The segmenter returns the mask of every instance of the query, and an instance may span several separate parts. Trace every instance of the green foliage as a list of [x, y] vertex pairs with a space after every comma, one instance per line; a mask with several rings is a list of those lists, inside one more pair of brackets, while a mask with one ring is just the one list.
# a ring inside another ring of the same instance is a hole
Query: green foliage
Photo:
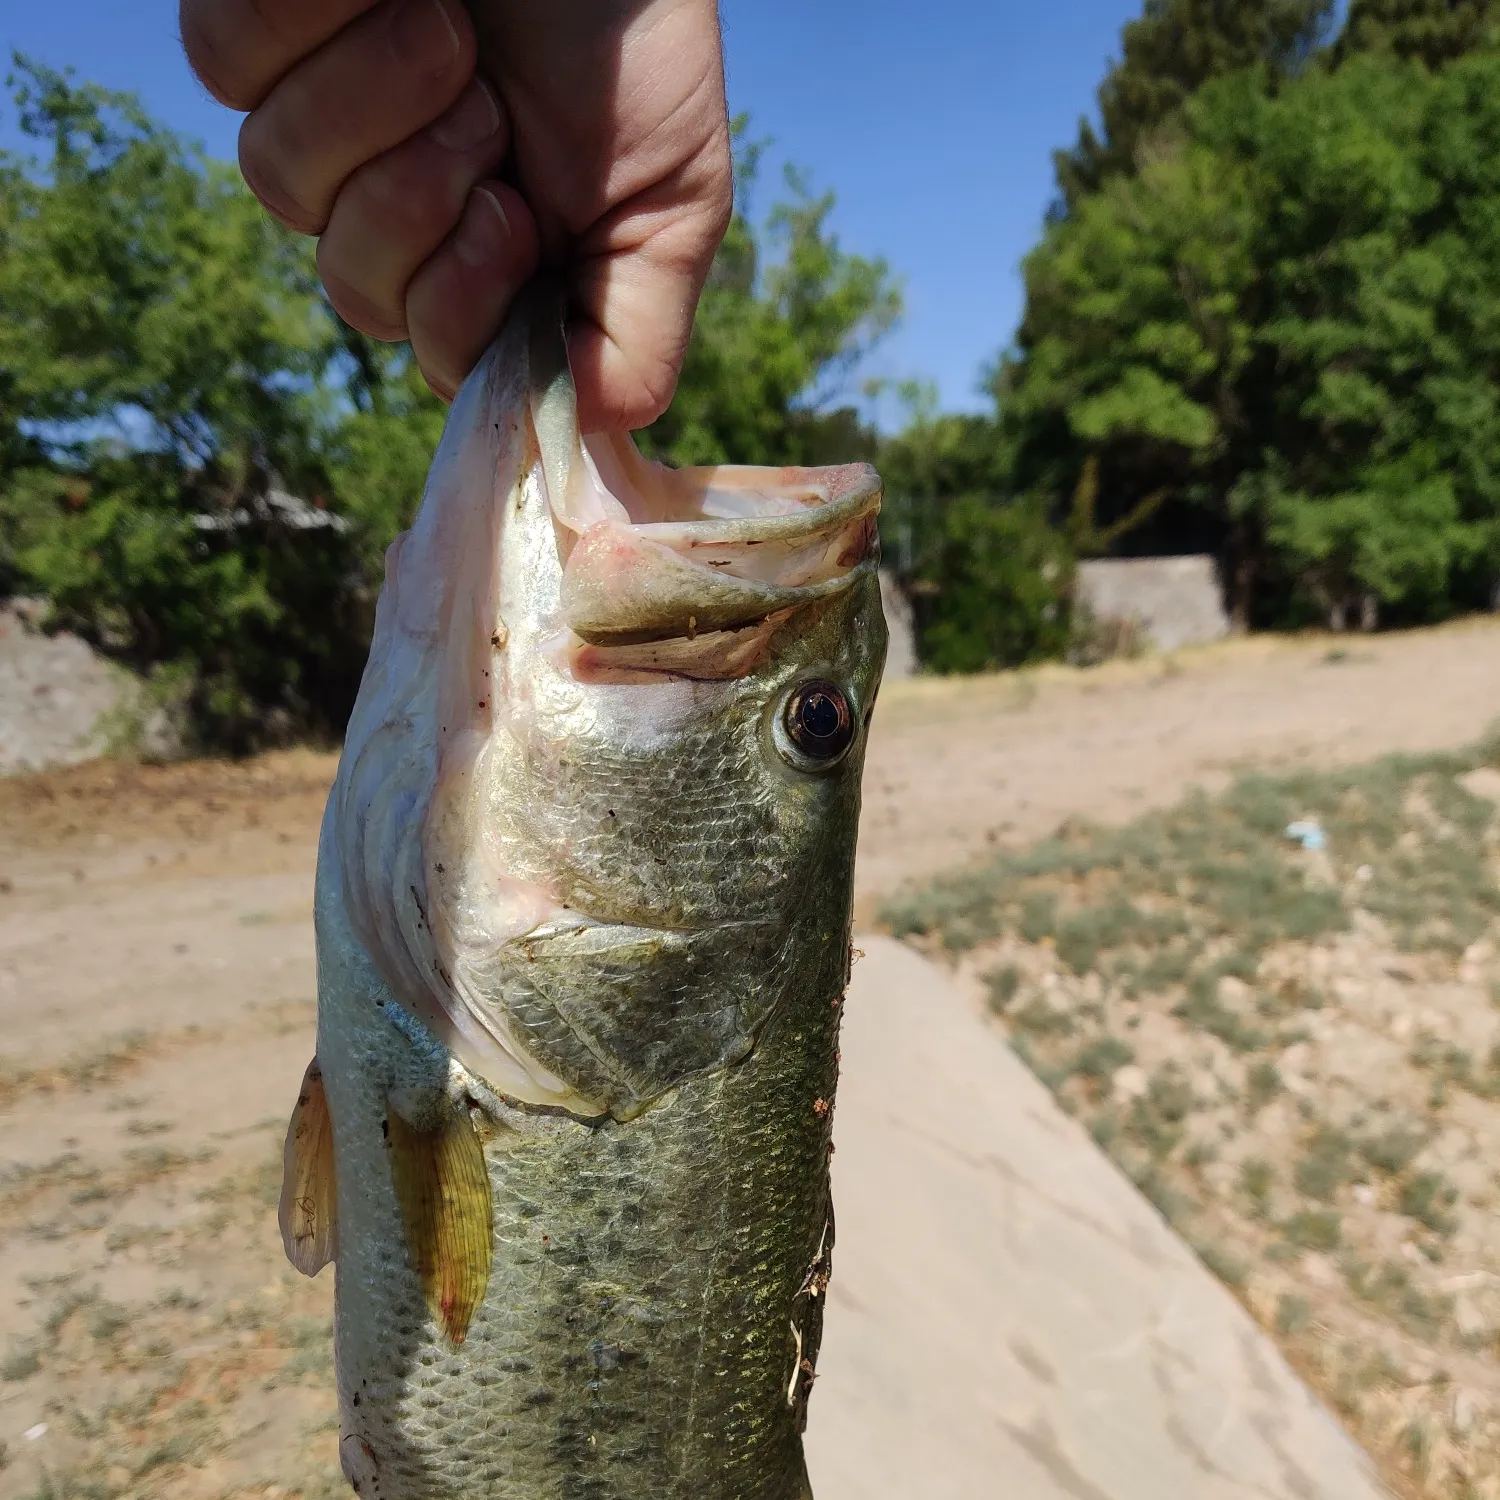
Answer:
[[1338, 1248], [1342, 1238], [1342, 1215], [1332, 1210], [1303, 1210], [1292, 1215], [1282, 1226], [1283, 1235], [1289, 1244], [1302, 1249], [1328, 1253]]
[[1492, 0], [1352, 0], [1346, 24], [1334, 53], [1339, 60], [1363, 51], [1387, 53], [1405, 59], [1417, 59], [1433, 69], [1495, 42], [1500, 23], [1500, 10]]
[[1142, 15], [1122, 28], [1122, 59], [1111, 67], [1097, 95], [1103, 133], [1099, 135], [1088, 121], [1081, 122], [1078, 141], [1070, 151], [1056, 153], [1055, 163], [1064, 206], [1070, 212], [1112, 178], [1133, 173], [1161, 146], [1191, 95], [1213, 78], [1266, 63], [1276, 75], [1291, 72], [1305, 63], [1327, 28], [1335, 8], [1331, 0], [1146, 0]]
[[1359, 56], [1335, 71], [1312, 69], [1278, 86], [1267, 70], [1238, 73], [1206, 85], [1182, 108], [1178, 136], [1131, 175], [1113, 175], [1050, 229], [1027, 263], [1028, 312], [1016, 347], [995, 372], [1013, 488], [1041, 498], [1059, 518], [1096, 490], [1100, 530], [1130, 521], [1130, 547], [1213, 550], [1226, 558], [1230, 600], [1241, 624], [1295, 623], [1317, 613], [1337, 626], [1384, 611], [1419, 620], [1483, 599], [1500, 571], [1500, 328], [1491, 293], [1500, 271], [1500, 54], [1480, 53], [1433, 75], [1414, 65]]
[[1068, 639], [1073, 559], [1065, 537], [1051, 524], [1043, 506], [1029, 500], [1006, 499], [997, 428], [992, 419], [937, 415], [931, 391], [912, 385], [905, 390], [909, 421], [901, 434], [883, 444], [879, 460], [887, 495], [881, 526], [886, 558], [912, 597], [920, 657], [927, 668], [942, 673], [973, 672], [1020, 665], [1060, 654]]
[[[55, 624], [72, 628], [187, 702], [202, 744], [239, 750], [298, 732], [339, 733], [356, 689], [385, 548], [413, 516], [445, 416], [404, 347], [382, 346], [341, 325], [320, 294], [310, 244], [273, 224], [227, 165], [212, 162], [149, 118], [136, 102], [18, 58], [11, 86], [19, 129], [33, 155], [0, 154], [0, 591], [45, 594]], [[674, 407], [645, 439], [646, 448], [681, 462], [819, 463], [874, 455], [876, 440], [849, 410], [824, 411], [842, 376], [899, 313], [900, 296], [884, 263], [844, 253], [827, 229], [832, 196], [813, 197], [792, 173], [789, 197], [759, 230], [739, 214], [715, 268]], [[742, 189], [753, 179], [757, 152], [741, 151]], [[311, 509], [275, 502], [283, 491], [307, 498]]]
[[0, 158], [0, 350], [7, 442], [0, 444], [0, 579], [48, 595], [56, 619], [140, 666], [187, 663], [197, 687], [193, 704], [204, 732], [221, 743], [250, 743], [270, 726], [336, 728], [350, 689], [361, 621], [342, 598], [349, 551], [337, 526], [294, 533], [263, 497], [276, 479], [319, 497], [328, 486], [316, 453], [320, 384], [334, 348], [306, 246], [270, 222], [228, 168], [210, 164], [147, 118], [134, 102], [19, 60], [12, 85], [21, 132], [44, 153], [40, 159]]

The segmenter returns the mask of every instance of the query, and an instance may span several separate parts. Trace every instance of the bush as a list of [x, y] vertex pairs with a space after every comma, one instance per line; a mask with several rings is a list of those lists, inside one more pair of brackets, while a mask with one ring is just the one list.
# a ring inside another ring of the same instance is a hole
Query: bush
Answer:
[[966, 673], [1013, 667], [1060, 655], [1068, 642], [1068, 607], [1073, 564], [1062, 535], [1049, 524], [1042, 506], [1028, 501], [1004, 502], [969, 494], [943, 503], [940, 539], [929, 561], [911, 586], [922, 664], [938, 673]]

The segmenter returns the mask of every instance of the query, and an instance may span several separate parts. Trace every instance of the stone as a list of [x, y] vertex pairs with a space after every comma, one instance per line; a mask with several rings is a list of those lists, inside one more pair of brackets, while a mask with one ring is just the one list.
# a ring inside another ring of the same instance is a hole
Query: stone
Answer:
[[1495, 802], [1500, 802], [1500, 768], [1486, 766], [1474, 770], [1459, 778], [1458, 784], [1472, 796]]

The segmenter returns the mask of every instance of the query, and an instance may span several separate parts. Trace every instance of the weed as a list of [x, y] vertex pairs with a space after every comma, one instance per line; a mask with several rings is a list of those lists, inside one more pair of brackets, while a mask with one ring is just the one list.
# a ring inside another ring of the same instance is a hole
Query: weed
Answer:
[[1262, 1060], [1253, 1064], [1246, 1072], [1245, 1106], [1252, 1118], [1283, 1090], [1283, 1084], [1280, 1073], [1273, 1063], [1267, 1060]]
[[1399, 1206], [1402, 1213], [1416, 1220], [1438, 1235], [1448, 1238], [1457, 1230], [1458, 1220], [1450, 1211], [1458, 1200], [1458, 1189], [1439, 1172], [1420, 1172], [1403, 1181], [1400, 1189]]
[[88, 1329], [93, 1338], [101, 1342], [108, 1342], [128, 1326], [131, 1320], [126, 1310], [118, 1305], [99, 1299], [91, 1306], [88, 1319]]
[[1102, 906], [1081, 909], [1057, 925], [1056, 932], [1058, 957], [1075, 973], [1084, 974], [1093, 968], [1101, 951], [1119, 947], [1147, 924], [1144, 915], [1127, 899], [1116, 897]]
[[1029, 892], [1024, 899], [1019, 931], [1023, 939], [1030, 943], [1039, 943], [1056, 932], [1057, 895], [1054, 891]]
[[1408, 1333], [1431, 1342], [1437, 1338], [1452, 1307], [1452, 1298], [1426, 1294], [1416, 1287], [1407, 1268], [1398, 1262], [1387, 1260], [1374, 1268], [1352, 1259], [1344, 1265], [1345, 1281], [1356, 1295], [1393, 1319]]
[[1138, 1190], [1153, 1205], [1168, 1224], [1178, 1226], [1191, 1213], [1193, 1206], [1190, 1199], [1175, 1189], [1154, 1163], [1132, 1175]]
[[1280, 1297], [1275, 1315], [1276, 1331], [1284, 1336], [1295, 1336], [1305, 1330], [1312, 1322], [1312, 1308], [1308, 1300], [1299, 1294], [1287, 1293]]
[[1269, 1162], [1258, 1158], [1249, 1158], [1240, 1165], [1239, 1186], [1254, 1206], [1257, 1217], [1263, 1217], [1267, 1210], [1275, 1178], [1274, 1168]]
[[40, 1368], [40, 1358], [35, 1348], [28, 1344], [21, 1344], [12, 1347], [0, 1361], [0, 1381], [9, 1382], [17, 1382], [26, 1379]]
[[1341, 1131], [1325, 1126], [1315, 1132], [1309, 1144], [1307, 1152], [1295, 1168], [1294, 1180], [1298, 1190], [1307, 1196], [1326, 1203], [1332, 1202], [1340, 1187], [1357, 1175], [1354, 1146], [1348, 1136]]
[[1098, 1037], [1084, 1046], [1074, 1059], [1071, 1071], [1078, 1075], [1097, 1080], [1111, 1079], [1114, 1073], [1134, 1060], [1135, 1053], [1128, 1045], [1113, 1036]]
[[1339, 1213], [1326, 1210], [1305, 1210], [1292, 1215], [1282, 1226], [1282, 1232], [1288, 1244], [1307, 1250], [1326, 1252], [1337, 1249], [1341, 1241], [1342, 1219]]
[[1176, 1146], [1182, 1135], [1182, 1123], [1193, 1110], [1196, 1103], [1190, 1084], [1177, 1070], [1169, 1065], [1151, 1077], [1146, 1093], [1133, 1102], [1127, 1120], [1127, 1132], [1156, 1159], [1164, 1159]]
[[1076, 1030], [1076, 1023], [1071, 1015], [1055, 1008], [1041, 997], [1035, 997], [1009, 1017], [1011, 1024], [1019, 1030], [1038, 1038], [1069, 1036]]
[[1004, 1012], [1014, 998], [1020, 986], [1022, 978], [1021, 971], [1015, 965], [1009, 965], [989, 973], [986, 979], [990, 1007], [998, 1012]]
[[1218, 995], [1218, 983], [1223, 971], [1216, 966], [1195, 975], [1189, 985], [1187, 998], [1174, 1008], [1173, 1014], [1190, 1025], [1216, 1037], [1236, 1052], [1253, 1052], [1264, 1048], [1268, 1042], [1267, 1034], [1250, 1025], [1223, 1004]]
[[1391, 1176], [1403, 1173], [1425, 1144], [1424, 1136], [1412, 1128], [1397, 1124], [1378, 1134], [1360, 1140], [1358, 1149], [1366, 1161], [1377, 1170]]
[[1192, 1142], [1183, 1155], [1183, 1163], [1190, 1168], [1197, 1169], [1210, 1164], [1217, 1159], [1219, 1153], [1217, 1145], [1209, 1139], [1199, 1139]]

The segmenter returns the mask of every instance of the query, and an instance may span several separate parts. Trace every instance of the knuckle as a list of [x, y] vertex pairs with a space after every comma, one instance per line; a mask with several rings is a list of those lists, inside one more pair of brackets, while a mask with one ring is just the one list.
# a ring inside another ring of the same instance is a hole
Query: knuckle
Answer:
[[288, 226], [303, 233], [319, 233], [328, 219], [326, 206], [310, 206], [300, 201], [298, 195], [286, 181], [282, 168], [288, 154], [278, 146], [261, 114], [257, 112], [250, 115], [242, 127], [239, 140], [239, 162], [242, 176], [253, 194], [272, 215]]
[[635, 400], [627, 403], [629, 409], [620, 413], [623, 417], [648, 425], [664, 414], [670, 405], [676, 390], [678, 371], [671, 362], [652, 360], [644, 370], [637, 371], [638, 388]]
[[213, 4], [211, 0], [181, 0], [179, 11], [179, 31], [185, 55], [194, 73], [205, 88], [216, 100], [230, 108], [243, 111], [251, 109], [260, 101], [249, 81], [240, 76], [234, 62], [236, 49], [221, 35], [223, 6]]
[[453, 173], [443, 173], [440, 162], [431, 160], [429, 154], [397, 150], [362, 166], [351, 176], [340, 196], [348, 194], [362, 221], [380, 224], [383, 236], [437, 243], [456, 222], [467, 183], [453, 180]]
[[407, 334], [406, 324], [400, 308], [386, 307], [344, 278], [337, 267], [336, 256], [324, 254], [325, 240], [319, 246], [318, 267], [330, 304], [343, 321], [357, 330], [381, 341], [394, 342], [405, 338]]

